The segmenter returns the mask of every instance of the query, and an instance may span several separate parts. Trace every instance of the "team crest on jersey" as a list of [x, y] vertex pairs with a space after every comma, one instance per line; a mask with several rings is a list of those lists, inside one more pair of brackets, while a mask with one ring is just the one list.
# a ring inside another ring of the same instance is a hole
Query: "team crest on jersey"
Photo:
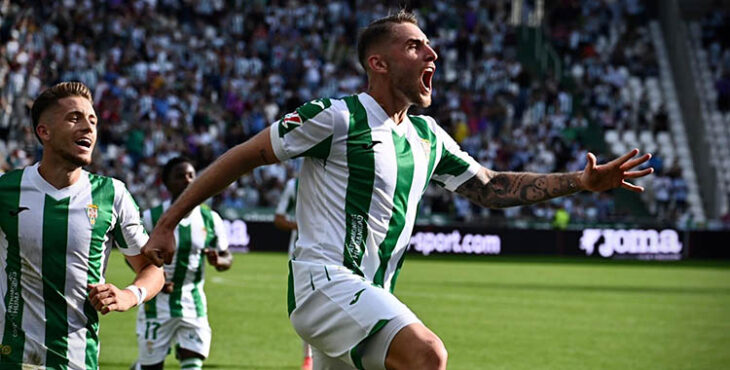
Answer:
[[95, 225], [96, 220], [98, 216], [98, 206], [94, 204], [91, 204], [87, 205], [86, 210], [87, 216], [91, 225]]
[[279, 132], [279, 136], [282, 137], [289, 132], [298, 127], [302, 125], [302, 120], [298, 112], [295, 111], [286, 115], [281, 119], [280, 123]]
[[421, 143], [426, 159], [428, 160], [430, 156], [431, 144], [430, 140], [421, 138]]

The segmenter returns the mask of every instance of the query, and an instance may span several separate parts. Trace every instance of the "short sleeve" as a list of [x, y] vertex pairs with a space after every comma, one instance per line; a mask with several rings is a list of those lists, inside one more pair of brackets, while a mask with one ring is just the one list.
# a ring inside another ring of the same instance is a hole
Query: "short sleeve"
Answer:
[[332, 103], [329, 99], [319, 99], [308, 102], [271, 125], [270, 138], [275, 155], [281, 161], [297, 157], [311, 157], [325, 159], [329, 156], [336, 116]]
[[213, 217], [214, 227], [216, 238], [216, 247], [215, 245], [216, 250], [220, 252], [228, 250], [228, 238], [227, 231], [224, 224], [222, 219], [217, 212], [211, 212]]
[[148, 235], [142, 223], [139, 210], [136, 203], [127, 189], [120, 181], [114, 180], [115, 193], [114, 208], [117, 214], [117, 218], [113, 230], [113, 235], [115, 244], [124, 255], [131, 256], [137, 255], [141, 253], [141, 247], [148, 241]]
[[152, 223], [151, 209], [149, 209], [142, 212], [141, 215], [143, 226], [147, 232], [147, 233], [151, 233], [154, 227]]
[[438, 163], [435, 168], [432, 179], [439, 184], [448, 190], [454, 191], [463, 183], [477, 174], [480, 170], [483, 167], [467, 153], [463, 151], [453, 139], [438, 125], [434, 125], [435, 127], [434, 131], [442, 144], [441, 153]]

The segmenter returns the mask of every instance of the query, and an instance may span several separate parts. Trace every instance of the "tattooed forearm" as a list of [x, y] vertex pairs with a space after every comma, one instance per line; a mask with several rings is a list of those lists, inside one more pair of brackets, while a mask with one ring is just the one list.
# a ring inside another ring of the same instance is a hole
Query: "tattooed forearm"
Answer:
[[260, 149], [262, 150], [259, 150], [260, 157], [264, 164], [269, 164], [274, 163], [274, 161], [268, 157], [267, 152], [265, 149]]
[[571, 194], [579, 191], [579, 173], [541, 174], [532, 173], [486, 172], [469, 179], [458, 188], [457, 192], [479, 205], [491, 208], [501, 208], [513, 206], [531, 204], [557, 197]]

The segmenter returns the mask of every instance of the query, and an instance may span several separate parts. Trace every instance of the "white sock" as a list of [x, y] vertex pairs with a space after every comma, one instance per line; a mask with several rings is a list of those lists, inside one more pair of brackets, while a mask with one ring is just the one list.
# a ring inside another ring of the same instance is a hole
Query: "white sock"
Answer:
[[303, 353], [304, 357], [312, 357], [312, 353], [311, 346], [307, 343], [304, 341], [302, 341], [303, 349]]
[[181, 369], [190, 370], [201, 370], [202, 368], [203, 360], [202, 360], [198, 358], [188, 358], [180, 361], [181, 367]]

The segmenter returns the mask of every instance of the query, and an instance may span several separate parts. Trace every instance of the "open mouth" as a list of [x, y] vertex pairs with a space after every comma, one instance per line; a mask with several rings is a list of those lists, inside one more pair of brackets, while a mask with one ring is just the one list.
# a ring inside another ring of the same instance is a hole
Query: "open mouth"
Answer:
[[435, 67], [427, 67], [427, 68], [423, 70], [421, 77], [422, 88], [424, 92], [429, 93], [431, 92], [432, 84], [432, 79], [435, 71]]
[[81, 138], [77, 140], [76, 139], [75, 144], [81, 147], [87, 148], [87, 149], [91, 148], [92, 142], [90, 139], [86, 138]]

